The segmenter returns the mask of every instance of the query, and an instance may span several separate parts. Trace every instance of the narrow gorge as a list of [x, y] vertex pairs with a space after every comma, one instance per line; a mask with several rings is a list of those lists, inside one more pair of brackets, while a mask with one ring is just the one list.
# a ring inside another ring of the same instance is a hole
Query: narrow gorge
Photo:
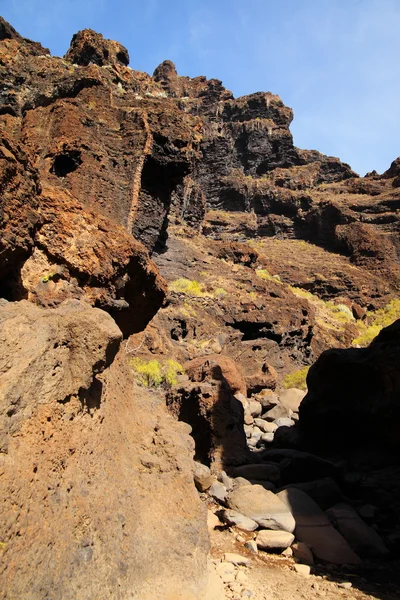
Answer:
[[400, 157], [383, 173], [372, 172], [361, 178], [340, 159], [295, 147], [290, 129], [293, 113], [277, 95], [264, 91], [237, 98], [216, 79], [180, 77], [172, 61], [161, 62], [152, 75], [132, 69], [127, 48], [87, 28], [75, 34], [65, 57], [55, 57], [39, 43], [24, 38], [0, 16], [0, 598], [4, 600], [289, 600], [327, 598], [396, 600], [400, 597], [400, 464], [399, 460], [400, 396]]

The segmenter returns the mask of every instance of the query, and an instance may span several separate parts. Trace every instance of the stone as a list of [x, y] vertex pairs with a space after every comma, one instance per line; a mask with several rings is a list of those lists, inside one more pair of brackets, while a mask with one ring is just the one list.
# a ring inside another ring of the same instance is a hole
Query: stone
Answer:
[[[300, 452], [295, 450], [288, 454], [288, 459], [283, 459], [280, 463], [281, 480], [283, 484], [307, 482], [327, 477], [335, 479], [339, 476], [339, 469], [331, 462], [314, 455], [304, 452]], [[266, 453], [265, 460], [271, 460]]]
[[272, 551], [282, 551], [291, 546], [294, 540], [294, 535], [288, 532], [284, 531], [261, 530], [257, 534], [256, 539], [257, 547], [263, 550]]
[[244, 429], [246, 436], [248, 439], [251, 438], [253, 431], [253, 426], [245, 424], [244, 427]]
[[209, 467], [198, 462], [194, 462], [194, 480], [196, 487], [200, 492], [204, 492], [208, 490], [211, 486], [214, 480], [214, 478], [211, 474]]
[[252, 464], [244, 465], [231, 469], [232, 475], [236, 477], [243, 477], [249, 480], [266, 480], [275, 483], [279, 482], [280, 478], [280, 472], [278, 467], [273, 463], [263, 463], [261, 464]]
[[251, 482], [243, 477], [236, 477], [233, 481], [233, 488], [236, 489], [237, 489], [244, 486], [250, 486], [252, 485]]
[[272, 433], [265, 433], [260, 437], [260, 441], [265, 443], [268, 444], [273, 442], [274, 438], [274, 433], [270, 432]]
[[338, 587], [344, 589], [351, 589], [352, 587], [352, 583], [350, 582], [341, 582], [337, 584]]
[[257, 399], [262, 405], [263, 409], [267, 408], [271, 408], [276, 405], [279, 404], [279, 399], [278, 395], [274, 392], [270, 390], [265, 389], [257, 395]]
[[253, 437], [249, 439], [247, 443], [249, 447], [254, 448], [256, 448], [258, 444], [260, 438], [258, 437]]
[[286, 504], [295, 520], [295, 531], [296, 539], [307, 544], [312, 550], [314, 555], [318, 558], [329, 563], [340, 564], [360, 564], [361, 560], [348, 544], [341, 534], [333, 528], [329, 520], [325, 514], [309, 496], [300, 490], [293, 488], [290, 488], [278, 493], [277, 497]]
[[242, 565], [244, 566], [248, 566], [250, 562], [250, 559], [246, 557], [233, 553], [225, 553], [224, 556], [224, 560], [227, 562], [231, 563], [236, 566]]
[[286, 548], [281, 554], [284, 556], [291, 558], [293, 555], [293, 551], [291, 547]]
[[249, 426], [251, 426], [252, 425], [254, 421], [253, 417], [250, 412], [249, 409], [246, 409], [244, 413], [244, 423]]
[[285, 390], [279, 394], [279, 402], [284, 406], [294, 412], [298, 412], [300, 404], [306, 394], [306, 392], [302, 390], [295, 388], [291, 388]]
[[281, 491], [284, 489], [293, 488], [300, 489], [313, 499], [318, 505], [324, 511], [343, 500], [343, 495], [337, 483], [331, 477], [326, 477], [321, 479], [305, 482], [291, 483], [277, 491]]
[[305, 577], [310, 577], [311, 572], [311, 568], [309, 565], [299, 564], [295, 564], [294, 566], [293, 564], [293, 569], [299, 574]]
[[368, 504], [365, 504], [360, 508], [358, 512], [361, 518], [367, 521], [373, 521], [376, 517], [378, 513], [378, 510], [376, 506]]
[[248, 578], [248, 577], [245, 571], [241, 570], [238, 570], [236, 574], [236, 580], [244, 584], [245, 583], [247, 582]]
[[274, 424], [278, 427], [276, 428], [285, 427], [291, 427], [295, 425], [295, 423], [292, 419], [285, 417], [280, 417], [274, 421]]
[[221, 526], [221, 523], [217, 515], [214, 513], [209, 509], [207, 511], [207, 523], [208, 529], [211, 533], [216, 527]]
[[255, 423], [260, 429], [262, 431], [266, 433], [274, 433], [278, 427], [274, 422], [270, 422], [263, 419], [255, 419]]
[[258, 480], [249, 480], [251, 484], [256, 484], [261, 486], [265, 489], [271, 491], [275, 493], [276, 491], [276, 486], [272, 483], [270, 481]]
[[276, 422], [277, 419], [284, 418], [290, 418], [292, 414], [292, 410], [280, 404], [278, 404], [263, 414], [263, 419], [269, 421]]
[[295, 449], [300, 446], [301, 442], [299, 433], [298, 428], [293, 427], [295, 421], [291, 420], [292, 425], [289, 426], [285, 425], [281, 425], [276, 431], [274, 435], [274, 446], [277, 448], [291, 448]]
[[225, 486], [221, 483], [217, 481], [211, 485], [211, 486], [208, 491], [209, 495], [219, 502], [219, 503], [224, 504], [226, 503], [227, 495], [228, 493]]
[[227, 561], [224, 561], [216, 565], [216, 571], [217, 573], [225, 584], [231, 582], [235, 581], [235, 567], [232, 563]]
[[314, 564], [314, 558], [311, 550], [308, 545], [303, 542], [297, 542], [292, 545], [293, 557], [301, 563], [303, 564], [312, 565]]
[[262, 527], [271, 529], [289, 531], [291, 534], [295, 528], [295, 521], [288, 507], [276, 496], [272, 492], [265, 490], [261, 485], [254, 485], [235, 488], [229, 495], [227, 501], [228, 507], [239, 512], [255, 521]]
[[258, 553], [258, 549], [257, 544], [254, 540], [249, 540], [245, 542], [245, 546], [249, 551], [254, 553]]
[[337, 528], [353, 549], [359, 556], [367, 558], [378, 557], [384, 557], [388, 555], [388, 550], [378, 533], [364, 522], [357, 513], [350, 505], [344, 503], [340, 503], [331, 507], [327, 512], [327, 514], [331, 521]]
[[258, 524], [253, 520], [247, 517], [236, 511], [227, 509], [220, 512], [220, 516], [221, 520], [225, 523], [229, 525], [233, 525], [240, 529], [244, 531], [254, 531], [258, 528]]
[[233, 488], [233, 480], [229, 477], [228, 476], [225, 471], [221, 471], [218, 475], [217, 479], [226, 487], [227, 491], [231, 491]]
[[249, 411], [253, 418], [254, 417], [258, 417], [262, 412], [262, 406], [260, 402], [254, 400], [250, 400], [249, 403]]

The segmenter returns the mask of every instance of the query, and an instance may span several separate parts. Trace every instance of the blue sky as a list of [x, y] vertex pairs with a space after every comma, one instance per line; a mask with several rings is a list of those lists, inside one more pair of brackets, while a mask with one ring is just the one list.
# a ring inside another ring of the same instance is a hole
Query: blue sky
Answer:
[[68, 48], [72, 34], [82, 28], [89, 27], [123, 43], [129, 50], [132, 68], [151, 72], [164, 58], [174, 61], [180, 74], [192, 76], [203, 75], [220, 79], [237, 96], [263, 90], [279, 94], [285, 104], [293, 108], [295, 116], [291, 129], [296, 146], [317, 150], [341, 158], [361, 174], [374, 169], [382, 173], [400, 153], [400, 83], [399, 68], [400, 42], [400, 0], [108, 0], [0, 0], [0, 14], [23, 35], [47, 45], [53, 55], [63, 55]]

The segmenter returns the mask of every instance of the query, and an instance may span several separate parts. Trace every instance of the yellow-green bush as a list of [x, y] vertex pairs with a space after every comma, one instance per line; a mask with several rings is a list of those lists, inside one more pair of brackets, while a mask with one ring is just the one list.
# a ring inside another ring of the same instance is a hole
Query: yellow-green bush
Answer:
[[254, 272], [256, 272], [257, 276], [265, 280], [272, 281], [276, 282], [281, 284], [281, 280], [279, 275], [272, 275], [265, 269], [258, 269]]
[[307, 390], [306, 378], [310, 367], [308, 366], [293, 372], [285, 376], [283, 382], [283, 386], [285, 389], [294, 388], [298, 388], [302, 390]]
[[148, 361], [137, 358], [133, 358], [130, 363], [130, 364], [133, 369], [137, 381], [146, 387], [157, 387], [161, 385], [171, 386], [177, 384], [177, 375], [182, 374], [184, 370], [181, 364], [173, 359], [169, 359], [162, 363], [156, 359], [152, 359]]
[[206, 295], [203, 289], [203, 287], [199, 282], [195, 280], [191, 280], [184, 278], [180, 278], [169, 284], [169, 290], [176, 292], [180, 292], [192, 296], [202, 296]]
[[393, 323], [396, 320], [400, 318], [400, 299], [394, 299], [383, 308], [378, 310], [374, 313], [368, 313], [367, 316], [370, 325], [368, 326], [360, 322], [358, 325], [360, 331], [360, 335], [353, 340], [353, 345], [366, 346], [370, 344], [374, 338], [378, 335], [382, 328], [386, 327]]

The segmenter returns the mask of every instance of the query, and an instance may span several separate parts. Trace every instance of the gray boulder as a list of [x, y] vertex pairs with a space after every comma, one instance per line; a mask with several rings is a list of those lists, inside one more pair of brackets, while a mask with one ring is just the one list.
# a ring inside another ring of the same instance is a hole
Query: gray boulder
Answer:
[[359, 556], [355, 553], [341, 534], [334, 529], [326, 515], [310, 497], [299, 489], [290, 488], [281, 492], [277, 495], [280, 500], [286, 504], [294, 518], [296, 523], [295, 530], [296, 539], [307, 544], [311, 548], [314, 555], [325, 562], [337, 564], [361, 564]]
[[229, 495], [227, 501], [228, 507], [239, 512], [255, 521], [262, 527], [275, 530], [283, 530], [292, 533], [295, 528], [295, 521], [288, 506], [280, 499], [276, 495], [259, 485], [247, 485], [234, 489]]
[[383, 557], [387, 555], [388, 551], [382, 539], [377, 532], [365, 523], [351, 506], [344, 503], [340, 503], [330, 508], [327, 512], [327, 514], [333, 524], [338, 528], [340, 532], [354, 550], [362, 557]]

